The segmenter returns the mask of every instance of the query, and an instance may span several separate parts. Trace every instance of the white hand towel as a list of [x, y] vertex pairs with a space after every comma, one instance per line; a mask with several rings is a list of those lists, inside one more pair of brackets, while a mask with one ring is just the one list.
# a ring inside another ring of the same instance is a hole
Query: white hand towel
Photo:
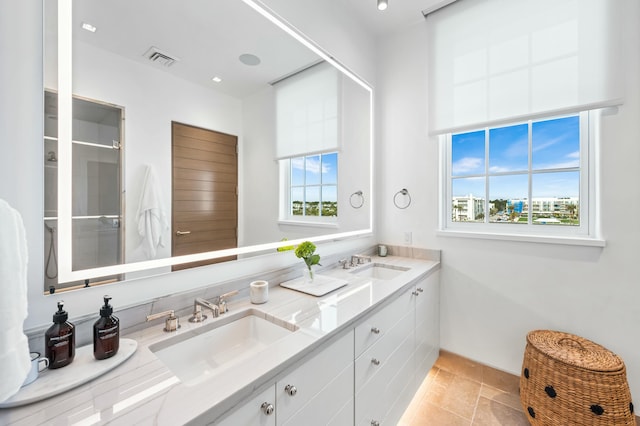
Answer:
[[169, 228], [168, 221], [163, 207], [160, 189], [154, 172], [151, 166], [147, 166], [137, 215], [138, 225], [138, 233], [142, 237], [141, 246], [143, 251], [148, 259], [152, 259], [156, 257], [158, 247], [164, 247], [163, 239], [163, 235]]
[[27, 337], [23, 332], [23, 324], [28, 314], [27, 299], [27, 266], [28, 258], [25, 231], [21, 215], [5, 201], [0, 199], [0, 283], [2, 287], [2, 295], [0, 299], [0, 351], [0, 364], [2, 371], [2, 378], [0, 382], [0, 402], [6, 400], [18, 391], [28, 375], [30, 368], [30, 354]]

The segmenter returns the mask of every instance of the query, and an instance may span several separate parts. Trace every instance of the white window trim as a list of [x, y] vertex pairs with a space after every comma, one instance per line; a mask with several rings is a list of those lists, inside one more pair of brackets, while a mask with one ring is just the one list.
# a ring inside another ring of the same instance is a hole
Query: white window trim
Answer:
[[[580, 205], [581, 226], [577, 227], [565, 227], [495, 223], [474, 223], [452, 222], [451, 217], [451, 180], [450, 172], [451, 160], [450, 143], [451, 133], [439, 136], [440, 161], [439, 186], [440, 190], [439, 229], [435, 235], [447, 237], [483, 239], [537, 243], [602, 247], [606, 246], [606, 240], [600, 236], [599, 215], [599, 191], [598, 170], [600, 122], [600, 116], [604, 110], [600, 109], [580, 113], [580, 127], [581, 133], [580, 146], [581, 152], [587, 152], [587, 158], [581, 154]], [[530, 120], [536, 121], [542, 118], [554, 119], [557, 115], [545, 117], [531, 117]], [[514, 121], [503, 125], [516, 125], [521, 121]], [[583, 179], [584, 169], [588, 175], [588, 179]], [[486, 128], [500, 127], [492, 125]]]
[[[292, 215], [290, 210], [291, 202], [291, 158], [278, 160], [280, 167], [280, 211], [278, 225], [299, 226], [339, 229], [339, 214], [336, 216], [296, 216]], [[325, 153], [300, 155], [303, 157], [316, 155]], [[339, 175], [337, 175], [337, 192], [339, 189]]]

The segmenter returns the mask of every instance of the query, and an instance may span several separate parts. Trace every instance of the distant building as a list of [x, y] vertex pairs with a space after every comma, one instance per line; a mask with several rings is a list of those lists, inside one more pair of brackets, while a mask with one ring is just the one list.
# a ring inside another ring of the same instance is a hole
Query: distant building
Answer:
[[[548, 217], [553, 216], [568, 216], [577, 215], [579, 211], [579, 197], [551, 197], [549, 198], [534, 198], [531, 200], [533, 217], [544, 216]], [[484, 217], [485, 210], [484, 209], [485, 202], [484, 198], [476, 197], [472, 194], [464, 196], [452, 197], [452, 221], [474, 221]], [[508, 199], [506, 205], [506, 214], [515, 213], [520, 215], [529, 213], [529, 199]]]
[[[534, 217], [542, 215], [553, 215], [568, 216], [578, 214], [579, 204], [579, 197], [548, 197], [546, 198], [533, 198], [531, 202], [532, 207], [531, 211]], [[529, 212], [529, 204], [527, 199], [511, 199], [506, 203], [510, 212], [513, 211], [520, 214], [525, 214]]]
[[480, 216], [484, 217], [484, 198], [476, 198], [472, 194], [462, 197], [452, 197], [452, 221], [473, 221]]

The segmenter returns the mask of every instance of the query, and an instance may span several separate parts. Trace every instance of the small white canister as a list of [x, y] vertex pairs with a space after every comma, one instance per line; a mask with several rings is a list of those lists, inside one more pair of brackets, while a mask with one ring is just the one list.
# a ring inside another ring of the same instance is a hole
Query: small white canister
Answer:
[[259, 281], [254, 281], [250, 283], [250, 299], [251, 303], [256, 304], [262, 304], [268, 302], [268, 281], [258, 280]]

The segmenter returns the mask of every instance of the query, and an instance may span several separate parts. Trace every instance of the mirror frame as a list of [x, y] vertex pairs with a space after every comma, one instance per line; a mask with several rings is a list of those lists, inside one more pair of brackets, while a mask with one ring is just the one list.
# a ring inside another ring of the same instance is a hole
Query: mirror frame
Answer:
[[369, 227], [359, 230], [297, 239], [187, 255], [73, 271], [72, 266], [72, 239], [59, 237], [72, 235], [72, 204], [71, 193], [59, 188], [70, 188], [72, 183], [72, 79], [72, 0], [58, 0], [58, 108], [59, 114], [58, 129], [58, 282], [69, 282], [156, 268], [235, 255], [241, 255], [271, 251], [281, 247], [293, 246], [307, 240], [317, 242], [342, 240], [347, 238], [369, 236], [373, 234], [373, 207], [374, 203], [373, 190], [374, 141], [374, 104], [372, 87], [325, 52], [316, 44], [258, 0], [241, 0], [247, 5], [304, 45], [362, 87], [369, 93], [369, 112], [370, 116], [369, 141], [370, 154], [369, 169]]

